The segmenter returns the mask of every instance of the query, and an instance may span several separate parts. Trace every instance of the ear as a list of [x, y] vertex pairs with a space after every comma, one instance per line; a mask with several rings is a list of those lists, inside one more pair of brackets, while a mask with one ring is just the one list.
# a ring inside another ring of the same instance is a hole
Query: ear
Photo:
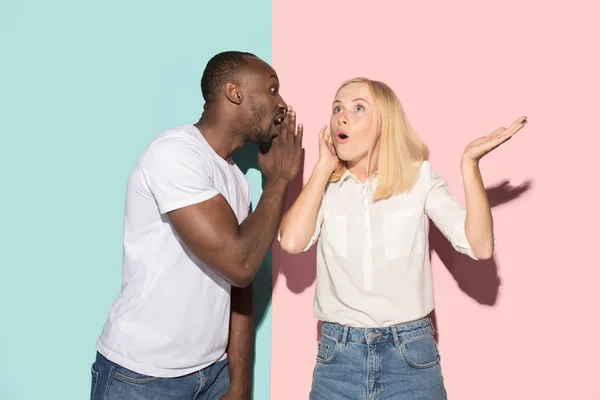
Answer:
[[226, 85], [226, 91], [225, 93], [228, 100], [236, 104], [240, 104], [241, 103], [243, 98], [243, 94], [239, 86], [235, 83], [231, 81], [229, 81]]

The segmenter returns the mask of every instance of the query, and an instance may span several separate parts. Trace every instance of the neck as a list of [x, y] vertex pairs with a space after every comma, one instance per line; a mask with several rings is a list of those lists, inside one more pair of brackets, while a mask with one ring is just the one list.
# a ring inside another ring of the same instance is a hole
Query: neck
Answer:
[[366, 159], [358, 162], [347, 162], [347, 166], [349, 171], [360, 181], [363, 182], [366, 180], [368, 172], [367, 169], [367, 161]]
[[199, 129], [210, 146], [220, 157], [226, 160], [230, 159], [234, 152], [239, 149], [244, 145], [244, 138], [240, 135], [235, 133], [230, 120], [228, 118], [218, 119], [208, 113], [204, 112], [198, 122], [194, 125]]
[[348, 169], [359, 181], [364, 182], [368, 177], [372, 175], [377, 171], [378, 163], [378, 150], [371, 153], [371, 164], [369, 169], [369, 159], [368, 155], [358, 161], [347, 161], [347, 167]]

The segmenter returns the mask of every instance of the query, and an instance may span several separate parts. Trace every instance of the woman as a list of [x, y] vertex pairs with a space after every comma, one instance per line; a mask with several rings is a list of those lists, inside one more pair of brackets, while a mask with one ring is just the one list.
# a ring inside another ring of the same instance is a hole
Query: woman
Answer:
[[280, 231], [281, 248], [292, 255], [305, 251], [318, 241], [316, 286], [313, 315], [323, 322], [310, 398], [332, 400], [370, 399], [427, 400], [446, 399], [439, 354], [428, 315], [434, 307], [428, 238], [429, 217], [457, 250], [475, 259], [490, 259], [494, 248], [493, 220], [478, 165], [483, 156], [510, 138], [526, 124], [526, 117], [520, 118], [507, 129], [502, 128], [469, 144], [463, 154], [461, 164], [466, 203], [466, 209], [450, 194], [448, 186], [429, 164], [427, 148], [414, 133], [394, 92], [385, 83], [359, 78], [344, 83], [336, 93], [329, 126], [322, 129], [319, 136], [319, 158], [310, 179], [294, 204], [283, 218]]

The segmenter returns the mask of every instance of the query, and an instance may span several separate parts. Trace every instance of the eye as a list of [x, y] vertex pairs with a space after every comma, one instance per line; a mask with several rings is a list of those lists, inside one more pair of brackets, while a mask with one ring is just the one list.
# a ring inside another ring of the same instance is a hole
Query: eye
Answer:
[[361, 105], [357, 105], [356, 107], [356, 111], [360, 112], [363, 111], [364, 111], [364, 107]]
[[271, 87], [270, 89], [273, 94], [277, 94], [278, 92], [278, 88], [276, 87]]
[[341, 111], [341, 107], [337, 106], [335, 108], [334, 106], [333, 112], [336, 113], [340, 112]]

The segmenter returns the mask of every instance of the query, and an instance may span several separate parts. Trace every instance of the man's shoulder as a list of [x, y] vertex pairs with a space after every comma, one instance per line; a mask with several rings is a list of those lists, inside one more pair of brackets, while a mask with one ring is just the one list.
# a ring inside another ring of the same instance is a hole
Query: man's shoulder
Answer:
[[195, 149], [202, 149], [206, 143], [200, 140], [199, 134], [194, 131], [195, 127], [192, 125], [183, 125], [165, 130], [157, 134], [151, 141], [148, 146], [148, 148], [174, 147], [189, 147]]
[[168, 129], [161, 132], [154, 137], [147, 146], [140, 158], [142, 163], [166, 161], [164, 162], [174, 161], [183, 162], [187, 159], [190, 161], [211, 162], [209, 147], [205, 140], [200, 136], [199, 132], [195, 132], [196, 128], [192, 125], [183, 125], [177, 127]]

